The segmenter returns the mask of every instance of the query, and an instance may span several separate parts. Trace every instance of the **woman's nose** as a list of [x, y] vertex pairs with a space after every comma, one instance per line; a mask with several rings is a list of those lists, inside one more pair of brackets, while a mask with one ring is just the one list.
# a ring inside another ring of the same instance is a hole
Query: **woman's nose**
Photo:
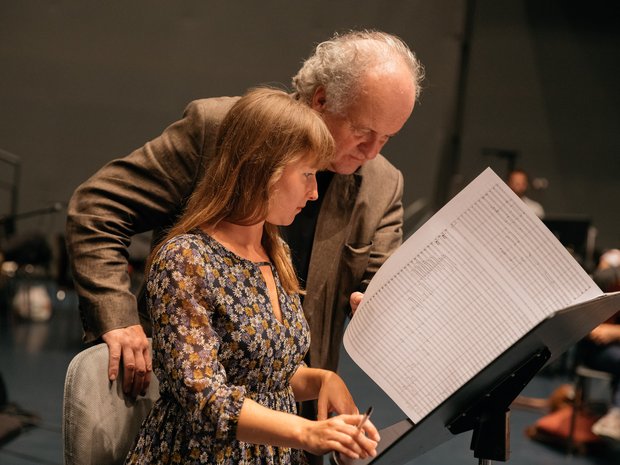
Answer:
[[314, 201], [318, 199], [318, 186], [315, 177], [312, 177], [311, 185], [309, 191], [308, 189], [307, 197], [309, 200]]

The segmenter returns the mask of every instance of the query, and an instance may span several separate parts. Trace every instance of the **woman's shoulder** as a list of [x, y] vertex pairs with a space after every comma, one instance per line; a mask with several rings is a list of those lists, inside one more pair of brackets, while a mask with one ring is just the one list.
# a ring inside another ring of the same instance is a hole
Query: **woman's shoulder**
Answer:
[[210, 243], [209, 238], [197, 232], [189, 232], [174, 236], [166, 241], [160, 248], [157, 254], [157, 259], [162, 260], [168, 260], [172, 259], [176, 261], [185, 261], [204, 260], [205, 257], [214, 254]]
[[188, 249], [203, 248], [208, 245], [205, 237], [197, 232], [193, 231], [191, 232], [185, 233], [177, 235], [169, 239], [163, 244], [162, 249]]

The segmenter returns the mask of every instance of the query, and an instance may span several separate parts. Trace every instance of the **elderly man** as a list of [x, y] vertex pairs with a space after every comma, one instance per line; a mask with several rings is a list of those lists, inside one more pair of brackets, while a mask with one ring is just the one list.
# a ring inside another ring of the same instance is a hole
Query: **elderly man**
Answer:
[[[352, 31], [319, 44], [293, 79], [295, 95], [321, 114], [336, 142], [336, 157], [328, 172], [319, 173], [319, 201], [304, 211], [286, 232], [294, 263], [307, 293], [304, 302], [304, 310], [310, 325], [312, 341], [308, 362], [314, 367], [336, 369], [339, 349], [349, 305], [356, 307], [367, 283], [387, 257], [399, 246], [402, 236], [402, 174], [378, 153], [389, 139], [398, 133], [412, 113], [423, 71], [416, 57], [402, 41], [393, 35], [375, 31]], [[125, 157], [112, 161], [77, 188], [70, 202], [67, 225], [67, 243], [80, 304], [85, 342], [103, 339], [110, 348], [109, 379], [116, 379], [122, 358], [124, 370], [124, 391], [134, 396], [140, 394], [148, 384], [152, 365], [147, 338], [150, 322], [142, 301], [131, 293], [127, 265], [127, 248], [133, 235], [154, 229], [155, 238], [173, 222], [194, 190], [196, 180], [201, 178], [205, 159], [213, 155], [216, 134], [220, 121], [237, 98], [223, 97], [198, 100], [189, 104], [182, 119], [168, 127], [161, 135]]]

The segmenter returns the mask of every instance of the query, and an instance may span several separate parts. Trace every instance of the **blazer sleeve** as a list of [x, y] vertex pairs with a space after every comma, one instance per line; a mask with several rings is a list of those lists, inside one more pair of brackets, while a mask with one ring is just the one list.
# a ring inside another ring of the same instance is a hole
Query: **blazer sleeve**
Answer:
[[128, 271], [128, 248], [132, 235], [169, 225], [182, 209], [195, 184], [206, 150], [214, 144], [213, 139], [219, 122], [231, 104], [226, 97], [211, 105], [205, 105], [206, 100], [193, 102], [188, 105], [181, 120], [168, 127], [161, 135], [125, 157], [110, 162], [77, 188], [69, 202], [66, 229], [67, 249], [78, 296], [85, 342], [93, 341], [107, 331], [140, 323], [135, 296], [131, 292]]

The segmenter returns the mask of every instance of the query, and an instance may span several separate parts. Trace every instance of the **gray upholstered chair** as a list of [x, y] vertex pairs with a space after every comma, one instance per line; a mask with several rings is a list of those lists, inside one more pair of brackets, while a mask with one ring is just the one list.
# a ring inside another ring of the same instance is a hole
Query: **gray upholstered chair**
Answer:
[[106, 344], [102, 343], [84, 350], [75, 356], [68, 367], [65, 381], [63, 405], [63, 421], [64, 461], [65, 465], [107, 465], [122, 464], [143, 420], [159, 395], [159, 383], [153, 374], [146, 396], [133, 400], [125, 396], [122, 391], [122, 378], [110, 383], [107, 377], [108, 357], [108, 349]]

